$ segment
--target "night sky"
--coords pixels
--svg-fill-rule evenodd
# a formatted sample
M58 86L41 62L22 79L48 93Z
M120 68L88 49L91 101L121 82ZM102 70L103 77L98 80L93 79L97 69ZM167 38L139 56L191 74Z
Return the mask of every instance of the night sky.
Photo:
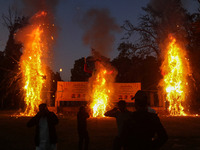
M56 7L55 18L55 25L59 27L57 32L58 36L56 43L53 49L54 57L52 61L52 68L55 72L62 68L64 72L61 72L62 79L69 82L71 74L70 71L73 66L74 61L82 57L86 56L86 57L90 55L90 46L84 45L82 39L84 32L79 23L79 17L83 14L88 10L92 8L105 8L109 10L112 17L115 18L116 23L120 26L122 25L124 20L130 20L133 24L137 24L138 17L143 13L141 7L145 7L149 2L151 0L60 0ZM23 6L20 0L0 0L0 16L3 12L6 14L9 6L15 7L23 13ZM8 37L8 33L6 29L2 24L2 19L0 19L1 24L0 25L0 50L3 51L5 47ZM117 48L121 40L120 40L123 36L123 32L119 32L115 35L115 39L110 57L111 59L117 56L118 52L117 53ZM184 0L183 3L185 8L191 12L195 12L197 10L197 6L194 0Z

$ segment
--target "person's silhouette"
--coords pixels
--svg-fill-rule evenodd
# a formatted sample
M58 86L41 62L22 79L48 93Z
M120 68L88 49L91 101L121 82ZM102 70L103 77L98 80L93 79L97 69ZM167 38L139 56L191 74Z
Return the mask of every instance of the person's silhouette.
M81 150L83 149L83 144L84 146L84 150L87 150L88 148L89 142L89 138L87 128L87 120L89 117L89 115L87 111L86 110L85 106L81 106L79 109L79 111L77 115L77 127L79 138L78 149Z
M147 97L144 91L139 90L135 95L135 105L136 111L132 113L131 118L131 119L127 121L124 125L122 133L122 138L123 136L124 142L129 146L126 148L131 150L133 149L138 150L147 150L145 149L152 150L158 149L167 141L168 137L166 131L161 123L159 118L157 114L148 112L147 101Z
M106 112L104 115L110 117L115 117L116 119L118 131L118 135L115 137L113 145L113 150L121 150L122 146L124 149L126 146L123 141L122 136L122 130L125 122L130 119L131 112L127 110L126 103L124 100L120 100L117 104L117 107L116 107L111 110Z
M56 148L57 138L55 125L58 124L58 119L55 113L49 111L45 103L43 103L39 105L39 112L32 118L28 121L27 126L27 127L31 127L36 126L35 140L36 150L56 150Z

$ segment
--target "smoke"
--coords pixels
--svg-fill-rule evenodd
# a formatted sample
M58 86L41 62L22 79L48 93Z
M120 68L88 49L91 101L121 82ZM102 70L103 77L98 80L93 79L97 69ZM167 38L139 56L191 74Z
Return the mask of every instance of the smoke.
M168 5L170 0L160 0L162 1L158 0L150 0L149 4L153 9L154 10L157 12L161 12L166 8L168 8Z
M186 26L187 20L186 15L186 11L183 7L182 2L181 0L151 0L148 5L153 11L152 12L158 16L157 20L157 32L161 43L164 42L168 35L172 33L177 38L179 38L179 40L186 42L184 38L185 38L187 33L184 26Z
M155 13L159 14L161 18L168 19L166 20L171 22L169 23L173 23L173 24L177 22L178 21L183 20L185 14L184 13L183 15L184 11L182 7L182 3L181 0L161 0L163 1L157 0L151 0L148 5L153 9L154 13Z
M191 0L150 0L149 5L152 6L153 9L158 12L163 12L161 11L166 10L171 8L173 8L171 9L176 8L177 3L179 5L180 5L187 10L189 10L191 5L192 5L196 2L194 1L191 2Z
M105 9L89 9L84 15L81 21L81 24L85 32L83 37L83 41L85 45L88 45L96 51L100 53L101 55L108 56L111 51L112 51L112 47L115 39L114 34L115 33L120 31L120 28L116 23L114 18L110 16L110 14L109 10Z
M55 14L56 8L59 2L59 0L21 0L22 4L23 2L24 10L23 8L24 13L28 15L30 17L29 19L29 23L32 24L39 23L44 24L47 26L45 30L45 35L46 33L49 37L53 37L54 40L52 41L51 39L49 40L51 44L55 43L55 41L57 38L57 32L58 26L54 24L55 22ZM42 11L46 11L44 12L48 14L47 15L43 17L34 17L36 16L42 12Z
M170 23L174 23L173 24L177 22L177 21L183 20L183 19L185 15L186 14L182 14L185 13L183 8L182 1L180 0L151 0L148 5L149 6L153 9L154 13L156 13L160 15L160 17L164 18L165 19L169 19L166 21L170 21ZM175 20L176 22L174 22Z
M55 14L56 8L59 2L59 0L21 0L21 3L22 1L24 7L23 11L28 17L26 18L30 19L28 21L29 24L23 28L18 31L15 38L17 42L22 42L23 44L28 42L29 38L28 39L29 34L33 31L36 26L40 26L44 34L41 35L43 40L42 39L43 44L47 47L48 51L44 57L47 57L44 59L48 59L45 63L49 65L50 67L52 64L53 63L49 60L52 58L53 58L53 45L55 44L57 37L57 31L58 27L59 26L55 25Z
M55 11L57 5L59 1L60 0L21 0L24 5L25 12L27 12L27 13L32 15L39 11L44 10L48 12L51 12L53 14Z

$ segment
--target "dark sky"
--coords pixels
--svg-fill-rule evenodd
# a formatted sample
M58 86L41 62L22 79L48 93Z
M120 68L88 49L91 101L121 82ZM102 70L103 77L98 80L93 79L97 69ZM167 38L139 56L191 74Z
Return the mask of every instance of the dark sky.
M60 0L57 7L56 6L56 11L55 15L56 19L55 24L59 26L58 33L58 37L56 40L56 44L54 47L54 57L52 61L52 67L54 71L59 71L60 67L64 70L61 73L62 78L67 81L70 80L70 71L73 66L74 61L82 57L90 55L90 47L83 44L82 39L84 32L78 23L78 19L83 13L92 8L107 8L110 12L111 16L115 18L116 22L119 26L123 24L123 21L127 19L131 21L132 23L137 24L137 20L139 16L143 13L141 7L145 7L150 0ZM19 0L0 0L0 16L2 13L6 13L9 6L10 5L19 9L21 11L23 7ZM3 51L5 47L8 37L8 33L5 27L0 23L0 50ZM120 42L120 38L123 36L123 32L115 34L115 39L112 51L110 55L111 59L117 56L117 47ZM194 0L184 0L184 6L191 11L196 11L197 7ZM0 20L2 24L2 20L0 19Z

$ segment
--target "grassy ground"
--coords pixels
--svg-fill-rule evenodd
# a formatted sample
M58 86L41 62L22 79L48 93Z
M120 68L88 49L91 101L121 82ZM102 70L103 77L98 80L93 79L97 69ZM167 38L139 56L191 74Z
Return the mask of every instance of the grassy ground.
M161 121L165 127L168 133L169 137L168 141L162 148L162 150L200 150L200 117L172 117L160 116ZM17 118L15 117L11 117L5 112L0 112L0 150L34 150L34 128L27 128L26 125L27 121L31 118L25 117L21 117ZM90 138L90 150L112 150L112 141L117 133L117 131L115 119L111 118L92 118L88 120L88 127ZM60 122L57 127L57 131L59 140L58 146L58 150L77 150L77 144L78 138L76 128L76 117L74 116L66 117L68 116L59 116Z

